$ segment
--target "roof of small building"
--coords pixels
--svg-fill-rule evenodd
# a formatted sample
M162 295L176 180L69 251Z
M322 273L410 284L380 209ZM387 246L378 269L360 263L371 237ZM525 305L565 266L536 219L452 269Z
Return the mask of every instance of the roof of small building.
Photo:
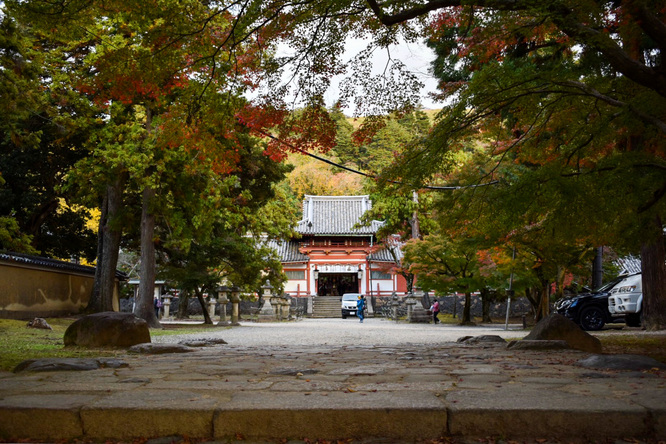
M307 255L300 253L299 248L299 242L294 240L288 241L282 241L270 240L265 244L270 248L276 251L282 263L287 263L308 262L309 258Z
M616 264L620 269L619 275L625 274L629 274L640 273L642 270L641 258L630 255L620 258L615 261Z
M47 268L93 275L95 274L95 267L87 266L65 261L26 254L4 251L0 253L0 261L9 262L35 267ZM128 276L124 273L116 270L116 277L121 280L126 280Z
M303 217L297 226L296 231L304 235L373 235L384 223L380 221L372 221L369 226L354 228L364 213L372 208L372 203L368 195L354 196L323 196L305 195L303 203Z
M400 244L393 244L391 245L382 245L382 247L369 255L368 258L371 262L383 262L400 263L403 258L403 252Z

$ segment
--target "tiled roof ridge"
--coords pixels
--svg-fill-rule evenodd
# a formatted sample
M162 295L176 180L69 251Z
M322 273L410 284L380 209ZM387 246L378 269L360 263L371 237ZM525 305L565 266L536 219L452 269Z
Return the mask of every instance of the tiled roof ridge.
M71 271L95 275L95 267L78 264L51 258L21 253L6 251L0 251L0 260L17 263L55 269ZM126 274L116 270L116 277L122 280L127 278Z
M303 204L303 215L298 224L297 231L303 234L326 235L373 235L382 223L378 221L372 221L369 227L353 228L360 220L363 214L372 208L371 196L367 195L337 196L304 195Z
M313 198L311 199L332 200L352 200L365 199L369 199L370 195L369 194L363 195L345 195L341 196L333 195L311 195L305 194L303 199Z

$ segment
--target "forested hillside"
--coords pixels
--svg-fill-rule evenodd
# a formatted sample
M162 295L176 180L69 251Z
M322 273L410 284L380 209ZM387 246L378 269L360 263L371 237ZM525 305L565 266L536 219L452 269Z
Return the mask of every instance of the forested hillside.
M360 174L343 169L302 153L291 153L286 162L294 167L280 187L288 192L300 209L300 203L304 195L347 195L372 194L376 192L376 177L380 176L383 170L389 166L397 155L407 149L414 139L425 136L432 126L438 110L418 110L401 117L393 116L382 122L382 127L372 134L354 134L361 126L365 119L348 117L340 113L333 113L337 125L336 145L326 153L317 152L316 155L333 163L367 175Z

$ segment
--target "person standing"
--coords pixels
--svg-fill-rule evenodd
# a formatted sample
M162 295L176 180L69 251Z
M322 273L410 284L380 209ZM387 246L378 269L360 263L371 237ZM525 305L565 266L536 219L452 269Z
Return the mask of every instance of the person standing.
M154 299L154 306L156 318L159 319L159 316L160 310L162 306L161 300L159 297L155 296Z
M435 302L434 302L431 307L431 311L433 316L433 320L434 324L436 324L440 322L438 318L438 315L440 311L439 304L439 303L435 298Z
M360 295L358 296L357 305L357 315L360 319L360 323L363 323L364 317L365 303L365 299Z

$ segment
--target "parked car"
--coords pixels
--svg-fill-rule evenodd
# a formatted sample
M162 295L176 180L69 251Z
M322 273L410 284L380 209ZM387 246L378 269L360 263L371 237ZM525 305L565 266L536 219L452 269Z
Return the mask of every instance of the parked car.
M578 294L574 296L561 299L555 303L555 307L558 313L577 323L583 330L600 330L605 324L613 322L621 322L619 315L613 314L609 311L608 302L611 290L621 283L627 275L625 275L614 280L593 291Z
M341 307L342 317L344 320L348 316L356 316L357 308L357 301L360 294L358 293L346 293L342 295L341 303Z
M608 309L611 314L615 316L624 316L626 325L632 327L638 327L641 325L642 305L643 296L642 291L642 274L639 273L634 275L628 276L624 279L611 290L608 300Z

